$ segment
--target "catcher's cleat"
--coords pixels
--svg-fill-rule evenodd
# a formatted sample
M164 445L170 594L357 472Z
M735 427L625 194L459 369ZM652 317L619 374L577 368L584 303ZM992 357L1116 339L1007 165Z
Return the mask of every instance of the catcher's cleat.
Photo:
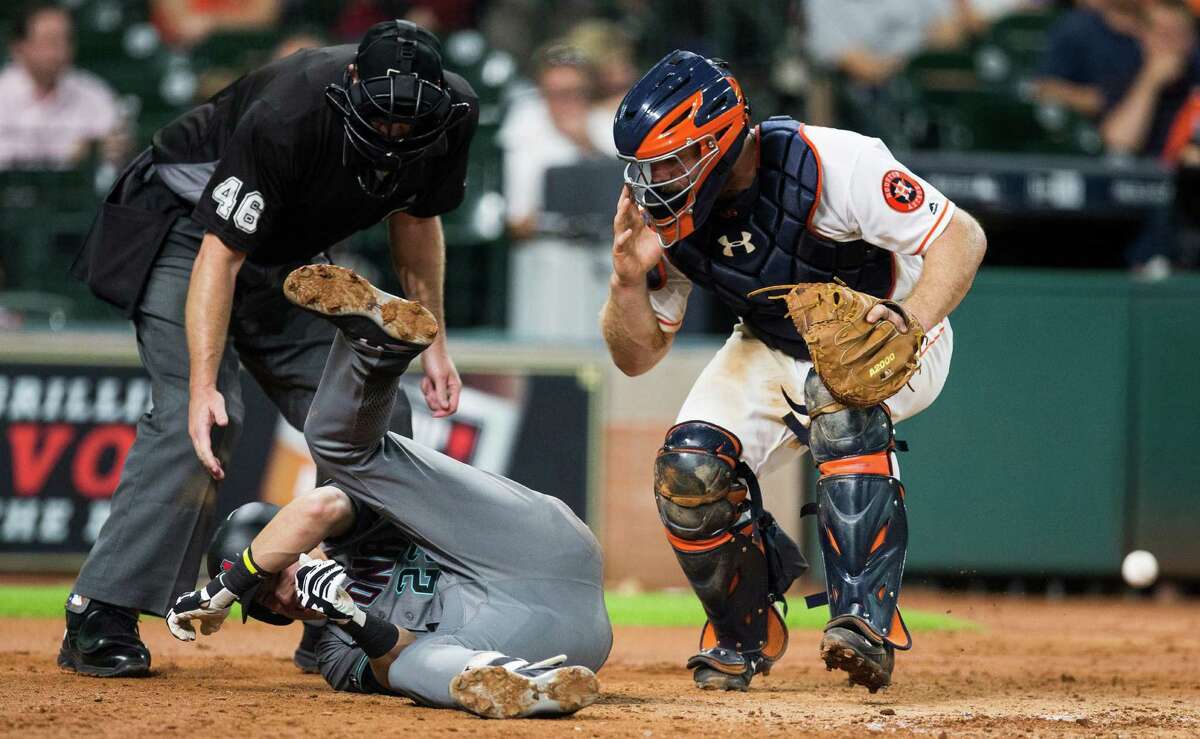
M151 654L140 638L138 627L138 611L114 606L72 594L66 604L66 628L57 661L58 666L64 670L95 677L142 677L150 674Z
M320 672L316 651L318 642L323 632L324 626L304 623L302 638L293 655L293 663L305 674L315 674Z
M820 654L828 670L840 669L847 673L851 684L865 685L871 694L890 685L894 662L894 648L891 644L871 636L866 636L849 625L828 626L820 646Z
M532 664L517 659L501 656L482 666L468 668L454 677L450 685L450 693L457 704L467 711L484 718L515 718L569 715L595 702L599 696L599 683L594 673L584 666L561 666L566 659L565 654Z
M440 328L434 315L418 303L400 298L380 290L351 270L333 265L306 265L290 272L284 283L283 291L288 300L301 308L329 319L349 337L383 349L396 350L424 349L435 340Z
M747 691L755 674L769 674L772 662L761 655L745 655L732 650L719 647L713 647L702 651L689 659L686 666L694 670L693 678L698 687L706 690Z

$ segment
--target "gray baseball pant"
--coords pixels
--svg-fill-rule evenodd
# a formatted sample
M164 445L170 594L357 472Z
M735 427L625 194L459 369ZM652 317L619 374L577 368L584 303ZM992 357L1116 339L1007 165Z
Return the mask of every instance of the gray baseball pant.
M436 631L420 635L389 668L389 688L426 705L452 707L449 683L477 653L492 651L534 662L559 654L568 654L568 663L600 669L612 645L612 632L603 598L601 553L594 535L560 500L531 490L511 480L476 469L407 438L387 433L386 421L397 396L397 378L416 354L384 354L337 334L304 430L311 452L336 487L390 521L438 563L442 571L435 597L440 598L442 616ZM347 671L364 667L361 651L350 647L330 628L317 652L327 679L337 687Z

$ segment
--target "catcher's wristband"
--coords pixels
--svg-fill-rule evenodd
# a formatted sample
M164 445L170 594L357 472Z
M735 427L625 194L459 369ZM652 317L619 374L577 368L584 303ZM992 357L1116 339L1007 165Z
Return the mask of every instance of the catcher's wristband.
M363 623L359 624L358 619L352 620L340 626L354 641L362 649L369 659L375 659L386 655L396 644L399 640L400 634L398 627L372 614L364 614Z

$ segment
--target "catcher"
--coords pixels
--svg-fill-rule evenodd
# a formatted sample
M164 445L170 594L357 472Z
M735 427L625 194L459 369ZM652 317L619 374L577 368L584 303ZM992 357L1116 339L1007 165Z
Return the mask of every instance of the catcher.
M761 502L754 477L807 448L818 466L817 508L830 614L819 650L825 663L873 692L891 683L895 651L912 645L897 608L907 543L904 489L898 479L893 424L926 409L940 393L948 374L953 341L948 315L967 293L987 245L978 222L897 161L880 141L848 131L816 127L778 116L751 127L749 106L725 63L677 50L663 58L628 92L614 119L614 136L627 170L614 221L613 272L601 324L614 364L631 377L648 371L666 355L681 324L693 282L712 293L742 319L695 383L655 460L654 495L669 543L709 618L689 666L700 688L746 690L755 674L766 674L787 648L787 631L775 605L804 564L796 546L773 525Z

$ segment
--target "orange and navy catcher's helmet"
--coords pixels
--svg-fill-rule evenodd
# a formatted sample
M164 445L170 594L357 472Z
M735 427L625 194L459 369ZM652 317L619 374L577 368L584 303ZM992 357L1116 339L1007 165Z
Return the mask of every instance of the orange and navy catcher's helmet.
M626 95L614 119L614 137L620 158L626 162L625 182L663 244L669 246L693 233L706 220L742 149L749 121L749 107L737 82L723 61L705 58L689 51L675 50L658 62Z

